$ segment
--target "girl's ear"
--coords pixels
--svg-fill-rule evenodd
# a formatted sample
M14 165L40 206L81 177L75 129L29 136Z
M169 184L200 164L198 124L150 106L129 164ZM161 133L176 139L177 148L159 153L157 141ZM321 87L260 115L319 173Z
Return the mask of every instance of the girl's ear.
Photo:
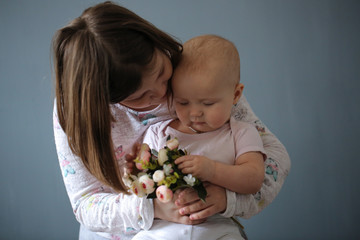
M234 97L233 104L236 104L240 98L242 94L244 87L245 86L241 83L237 83L234 90Z

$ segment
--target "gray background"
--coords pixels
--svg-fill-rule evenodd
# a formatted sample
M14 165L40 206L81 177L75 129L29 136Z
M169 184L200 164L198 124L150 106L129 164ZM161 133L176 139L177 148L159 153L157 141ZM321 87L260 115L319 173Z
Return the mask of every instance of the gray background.
M241 1L236 0L218 1L159 1L134 0L120 2L162 29L184 41L199 34L210 33L222 35L235 43L241 55L242 80L245 85L245 95L256 113L287 147L292 161L292 169L282 190L275 201L257 216L243 222L250 239L359 239L359 184L358 172L360 168L359 150L360 88L360 1L287 1L283 0ZM77 239L78 225L74 217L64 188L55 150L52 128L52 113L53 89L50 62L50 41L55 31L80 14L83 9L97 2L89 0L26 1L0 0L0 190L0 239Z

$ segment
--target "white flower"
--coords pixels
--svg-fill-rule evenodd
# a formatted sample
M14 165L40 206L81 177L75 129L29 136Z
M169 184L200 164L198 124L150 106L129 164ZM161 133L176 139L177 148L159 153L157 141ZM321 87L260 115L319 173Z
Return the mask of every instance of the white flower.
M188 185L193 186L194 186L195 181L196 181L195 177L192 176L192 174L188 174L188 175L183 177L184 180Z
M175 139L171 139L166 142L167 147L171 150L172 150L176 149L179 145L179 142L177 138L173 138Z
M139 178L139 183L143 186L141 187L145 190L146 194L150 194L151 193L155 190L154 186L154 182L147 174L145 175L144 175Z
M165 149L160 149L158 153L158 162L161 167L164 163L164 162L168 161L167 150Z
M137 179L137 177L133 175L129 174L126 173L123 177L122 179L124 183L124 185L128 187L129 188L131 188L133 181Z
M159 200L164 203L165 203L169 202L172 198L173 197L173 193L167 186L163 185L162 185L158 187L156 191L156 195Z
M172 165L170 164L164 164L163 166L163 170L165 174L165 175L169 175L173 172Z
M153 175L152 177L155 182L159 182L163 180L164 180L165 176L164 171L160 170L156 170Z

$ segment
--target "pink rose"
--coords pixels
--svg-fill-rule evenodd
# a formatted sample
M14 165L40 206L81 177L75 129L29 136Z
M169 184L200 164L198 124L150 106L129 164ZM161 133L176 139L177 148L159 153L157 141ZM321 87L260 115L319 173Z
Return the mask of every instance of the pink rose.
M177 148L179 146L179 142L177 138L175 138L168 140L166 143L167 147L171 150L173 150Z
M159 200L164 203L166 203L170 201L171 201L172 197L173 197L173 193L167 186L163 185L159 186L156 190L156 195Z
M136 180L132 183L131 188L131 190L133 193L139 197L144 197L145 195L145 190L142 186L138 180Z
M139 178L139 182L144 190L145 190L146 194L150 194L151 193L155 190L154 187L154 181L146 174L144 175L143 175Z
M143 168L143 165L147 165L149 163L151 156L150 149L148 145L144 143L142 144L137 157L137 161L138 160L141 162L137 162L136 165L137 169L141 170L145 170Z

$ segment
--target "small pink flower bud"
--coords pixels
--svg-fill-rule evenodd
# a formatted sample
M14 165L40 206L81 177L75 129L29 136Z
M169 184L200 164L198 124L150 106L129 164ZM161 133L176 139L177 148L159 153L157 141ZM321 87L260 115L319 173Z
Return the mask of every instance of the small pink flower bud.
M149 163L151 156L150 149L148 145L144 143L143 143L138 153L137 159L141 161L135 164L136 168L140 170L144 170L143 165L145 165Z
M150 149L148 145L146 144L142 144L139 155L140 159L143 163L148 163L150 160L151 155L150 153Z
M167 147L171 150L173 150L177 148L179 146L179 142L177 138L175 138L168 140L166 143Z
M135 165L138 170L144 170L142 166L142 163L136 163Z
M173 197L173 193L167 186L163 185L162 185L158 187L156 191L156 195L159 200L160 201L164 203L166 203L170 201L171 201L172 197Z

